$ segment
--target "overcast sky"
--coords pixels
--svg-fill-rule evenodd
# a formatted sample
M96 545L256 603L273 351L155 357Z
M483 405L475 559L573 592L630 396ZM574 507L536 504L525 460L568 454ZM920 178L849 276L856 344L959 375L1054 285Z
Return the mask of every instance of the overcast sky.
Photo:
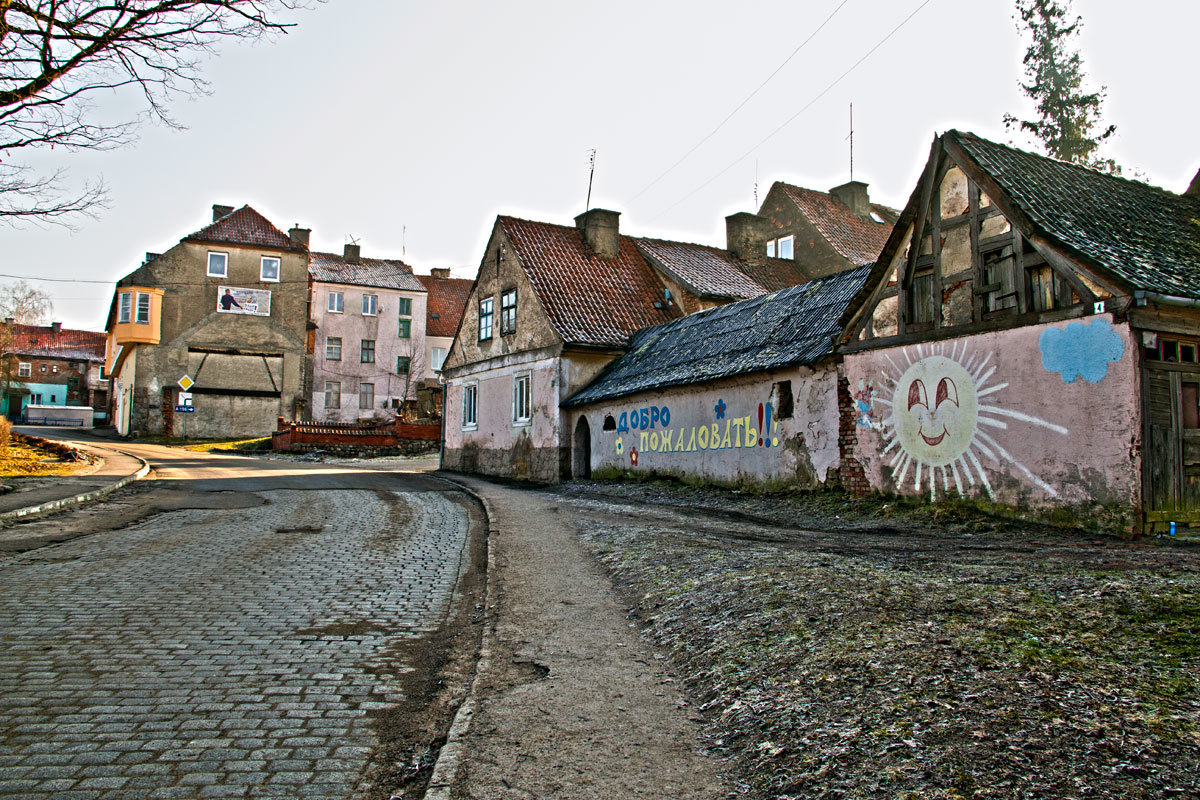
M557 0L492 2L333 0L294 17L299 26L276 40L228 46L207 63L211 94L177 102L172 110L186 131L148 125L135 146L115 152L43 156L38 164L66 166L77 181L101 176L110 189L110 207L96 219L80 219L74 232L55 227L0 228L0 274L112 281L136 267L146 251L161 252L211 220L211 204L252 205L284 230L296 223L312 228L313 249L339 251L351 235L369 256L402 257L419 273L450 265L456 276L473 277L497 213L568 224L586 205L589 148L598 150L592 205L620 211L622 232L723 245L725 214L753 209L756 174L760 199L775 179L825 191L849 179L849 104L854 103L854 178L868 182L872 200L902 208L917 179L935 134L954 127L1009 142L1001 116L1030 110L1018 90L1024 44L1012 21L1012 0L831 0L576 3ZM1093 84L1108 86L1106 118L1119 126L1110 154L1152 183L1181 192L1200 165L1200 104L1194 103L1194 34L1200 27L1200 3L1177 0L1076 0L1086 25L1079 41ZM66 326L102 330L113 286L109 285L42 282ZM737 114L665 177L660 177L741 103L840 6L840 10ZM919 8L886 42L879 42Z

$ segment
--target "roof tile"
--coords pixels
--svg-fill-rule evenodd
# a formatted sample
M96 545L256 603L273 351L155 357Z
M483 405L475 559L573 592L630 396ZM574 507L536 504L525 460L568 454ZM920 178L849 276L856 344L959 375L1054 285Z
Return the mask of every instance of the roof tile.
M455 336L471 292L473 281L468 279L440 278L429 275L417 275L416 277L427 291L427 336L451 337Z
M305 250L250 206L245 205L239 209L226 215L183 239L189 241L235 244L296 250Z
M780 182L785 193L800 209L820 233L839 254L857 266L874 262L887 240L893 226L886 222L877 222L858 217L836 196L828 192L816 191ZM894 217L895 212L885 207L872 204L872 210L885 220Z
M736 299L746 299L766 293L766 289L743 272L743 264L725 250L710 246L646 238L637 238L636 243L646 256L657 262L685 284L691 291L702 296L711 296Z
M418 292L425 291L425 287L412 272L411 267L397 259L362 258L356 263L347 262L342 255L315 251L310 253L309 274L313 281Z

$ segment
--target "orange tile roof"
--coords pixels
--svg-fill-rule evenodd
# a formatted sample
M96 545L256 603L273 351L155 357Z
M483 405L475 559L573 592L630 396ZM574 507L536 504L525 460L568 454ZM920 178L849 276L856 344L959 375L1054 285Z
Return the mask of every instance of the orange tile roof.
M717 247L646 238L639 238L635 241L648 257L659 263L667 272L680 281L691 291L700 296L728 298L738 300L760 296L768 291L744 272L745 266L727 251Z
M9 346L9 352L20 355L77 360L103 360L106 346L106 333L71 329L60 329L56 332L51 326L35 326L16 323L10 327L12 339Z
M657 309L652 305L664 297L664 288L630 236L620 236L618 258L606 259L591 255L585 247L582 232L577 228L501 216L497 220L507 235L553 327L566 344L624 347L633 331L675 318L680 314L675 306Z
M222 244L234 244L307 251L250 206L245 205L235 211L224 216L194 233L184 237L183 241L208 242Z
M785 194L793 201L831 246L842 256L857 266L874 262L888 239L893 226L887 222L881 223L858 217L833 193L816 191L780 182ZM883 219L893 218L895 213L885 207L872 204L872 209Z
M416 275L417 279L427 290L427 336L455 337L474 282L468 279L446 278L438 278L431 275Z

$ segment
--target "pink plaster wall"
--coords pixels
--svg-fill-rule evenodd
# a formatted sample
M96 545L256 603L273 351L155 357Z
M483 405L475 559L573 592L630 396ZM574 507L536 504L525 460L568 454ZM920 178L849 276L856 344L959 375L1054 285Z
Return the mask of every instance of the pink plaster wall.
M1133 337L1126 323L1113 324L1112 315L1098 315L1081 320L978 335L941 342L846 355L843 368L856 403L856 460L862 464L872 489L942 498L950 491L1013 505L1140 505L1140 419Z
M838 465L838 417L836 397L836 373L831 369L816 371L799 368L768 375L762 374L698 386L643 393L578 409L569 416L570 430L574 430L580 416L587 417L592 439L591 465L593 470L612 468L700 477L725 482L786 482L790 484L814 486L825 481L831 468ZM775 391L775 383L790 380L794 415L789 419L778 419L780 400ZM603 430L605 417L611 415L617 424L628 423L629 430ZM643 408L652 427L640 425ZM668 409L668 425L662 425L663 409ZM720 441L714 448L714 424ZM771 422L767 422L767 406L771 406ZM629 422L635 414L639 417L639 424ZM763 409L763 420L758 419L760 403Z
M543 359L536 362L506 365L448 380L446 386L446 448L458 449L469 442L483 449L509 449L520 436L529 436L533 448L558 447L560 428L558 408L558 359ZM532 419L530 424L515 425L512 418L513 381L517 374L530 373L532 383ZM464 429L462 425L463 386L470 383L478 383L477 426L473 429Z

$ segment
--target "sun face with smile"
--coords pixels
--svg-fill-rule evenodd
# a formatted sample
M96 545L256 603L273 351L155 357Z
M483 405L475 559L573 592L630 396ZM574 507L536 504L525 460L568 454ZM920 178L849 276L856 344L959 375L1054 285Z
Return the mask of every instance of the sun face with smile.
M893 411L897 433L902 447L921 462L934 467L943 466L961 457L969 445L976 427L978 403L973 380L960 364L937 354L915 362L902 374L893 397Z

